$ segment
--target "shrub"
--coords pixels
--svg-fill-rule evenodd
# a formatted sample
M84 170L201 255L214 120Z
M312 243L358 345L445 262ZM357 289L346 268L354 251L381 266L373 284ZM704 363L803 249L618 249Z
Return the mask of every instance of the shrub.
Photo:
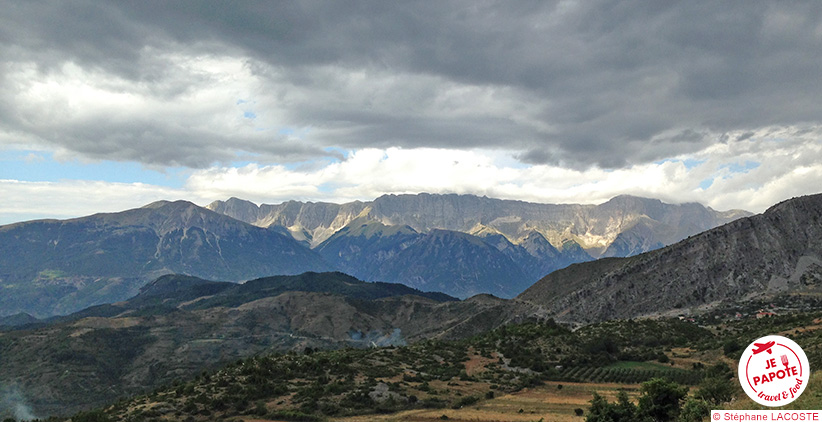
M586 420L586 422L633 422L639 419L637 416L637 409L635 405L631 403L625 391L620 391L618 395L618 399L617 403L610 403L598 394L594 393ZM581 409L577 409L581 412L575 412L579 417L582 414Z
M71 418L73 422L112 422L112 419L101 410L94 410L86 412L80 412L76 414Z
M434 409L441 409L446 407L446 403L444 400L436 398L427 398L422 401L421 404L423 408Z
M296 411L284 410L269 413L266 417L269 419L280 420L292 422L319 422L323 420L323 418L317 416Z
M461 408L465 406L469 406L478 402L479 401L479 397L473 396L467 396L469 397L464 397L457 401L452 407L453 409L457 409Z

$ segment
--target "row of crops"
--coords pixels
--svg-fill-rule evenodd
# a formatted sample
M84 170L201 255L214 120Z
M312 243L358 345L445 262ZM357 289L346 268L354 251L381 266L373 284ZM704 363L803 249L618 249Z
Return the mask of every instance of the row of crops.
M694 385L699 383L702 377L702 373L697 371L692 371L674 368L666 369L631 368L601 367L590 367L579 366L560 369L558 373L553 377L555 381L578 382L615 383L634 384L644 382L654 378L663 378L684 385Z

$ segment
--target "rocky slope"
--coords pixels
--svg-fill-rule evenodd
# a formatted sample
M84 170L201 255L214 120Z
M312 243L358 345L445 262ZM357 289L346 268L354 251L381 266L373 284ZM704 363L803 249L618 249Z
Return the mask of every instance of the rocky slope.
M521 294L517 298L543 307L563 320L585 322L616 318L626 318L678 309L682 310L719 301L742 299L782 292L819 292L822 287L822 194L792 199L776 205L762 214L737 220L691 237L671 246L628 258L611 258L572 266L548 275Z
M366 208L367 204L359 201L343 204L321 203L290 201L275 205L265 204L258 206L254 203L236 198L231 198L226 201L216 201L206 206L208 209L260 227L281 227L287 229L296 240L303 241L312 246L316 246L358 217Z
M117 213L101 214L70 220L43 220L19 223L0 227L0 297L0 316L25 312L38 317L69 313L94 304L118 301L133 296L143 284L160 275L168 273L184 273L213 279L236 281L275 274L295 274L310 270L320 271L332 269L319 255L285 235L245 223L183 201L154 203L142 208Z
M559 248L555 247L541 234L537 232L531 232L518 244L513 244L501 234L490 234L483 236L484 241L494 246L520 266L521 270L530 281L538 280L545 275L574 263L590 261L594 259L577 243L571 240L564 242Z

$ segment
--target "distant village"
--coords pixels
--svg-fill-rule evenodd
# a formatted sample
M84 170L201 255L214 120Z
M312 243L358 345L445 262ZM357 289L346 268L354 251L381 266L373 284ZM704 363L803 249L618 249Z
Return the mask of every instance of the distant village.
M784 295L771 298L767 301L734 302L717 306L710 310L692 314L678 314L678 319L682 321L700 324L713 324L724 321L728 322L734 321L769 318L793 314L801 312L810 312L822 308L822 297L815 295Z

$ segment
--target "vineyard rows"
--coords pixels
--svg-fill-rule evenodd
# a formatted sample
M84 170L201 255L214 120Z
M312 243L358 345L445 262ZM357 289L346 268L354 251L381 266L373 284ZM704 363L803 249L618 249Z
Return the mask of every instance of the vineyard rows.
M699 383L702 377L701 372L673 368L669 369L612 368L602 367L589 367L579 366L577 367L570 367L561 369L557 375L555 380L559 381L574 382L621 383L628 384L635 384L647 381L654 378L663 378L684 385L694 385Z

